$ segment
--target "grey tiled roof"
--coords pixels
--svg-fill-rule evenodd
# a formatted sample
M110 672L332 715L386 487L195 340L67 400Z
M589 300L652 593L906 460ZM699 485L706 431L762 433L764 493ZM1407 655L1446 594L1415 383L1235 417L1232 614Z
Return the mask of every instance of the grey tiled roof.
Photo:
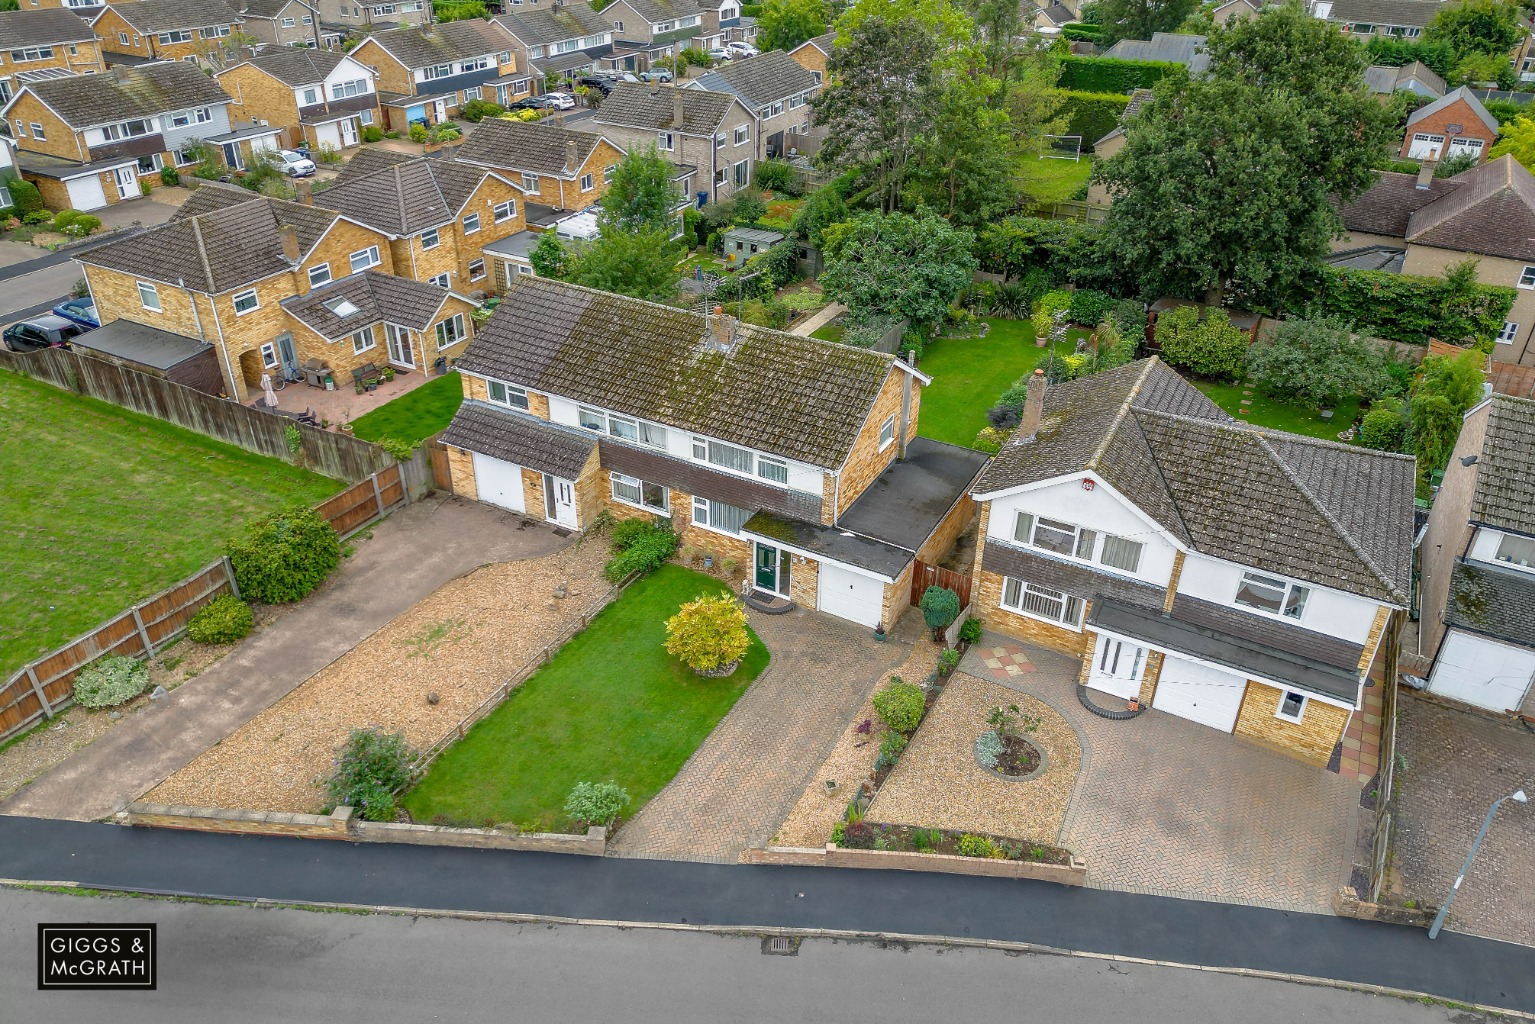
M557 425L517 411L501 409L478 400L467 400L462 405L450 425L440 438L442 443L469 450L570 480L577 478L598 441L590 434Z
M540 122L521 122L486 118L456 150L454 159L488 167L567 178L573 177L598 144L600 136ZM576 160L572 166L567 159L571 143L576 145Z
M241 63L251 65L287 85L298 87L322 82L344 60L344 55L333 51L316 49L311 47L273 46L264 49L249 60ZM227 70L243 65L237 64Z
M756 108L813 90L818 86L812 73L781 50L772 50L744 60L731 62L703 74L697 80L698 84L708 91L735 93L750 107Z
M702 10L696 0L626 0L629 7L651 24L674 20L683 17L702 14Z
M1431 103L1417 109L1407 118L1407 126L1410 130L1413 125L1424 119L1436 114L1458 102L1464 101L1489 132L1495 135L1499 132L1499 121L1489 113L1470 87L1463 85L1451 92L1447 93Z
M0 51L23 47L95 40L95 33L86 22L65 7L33 10L19 10L0 13Z
M1442 199L1413 213L1408 221L1408 242L1444 249L1512 259L1535 259L1535 178L1509 154L1469 169L1449 180L1460 186Z
M505 30L495 23L477 20L464 20L420 26L406 26L370 35L366 38L381 46L405 66L413 69L495 53L507 49L511 41Z
M1458 189L1460 182L1456 179L1434 178L1425 189L1417 188L1417 175L1394 172L1379 172L1376 183L1352 201L1339 209L1340 217L1346 229L1406 239L1409 218L1418 210Z
M1371 65L1365 69L1364 78L1367 86L1375 93L1388 94L1417 82L1431 91L1437 96L1442 96L1446 90L1446 84L1443 78L1419 61L1402 66Z
M611 23L582 2L574 2L555 9L516 9L499 16L496 20L527 46L544 45L574 38L581 38L611 32Z
M132 0L132 2L115 3L108 5L132 26L146 33L221 25L238 24L242 19L235 9L221 0Z
M1015 437L1001 449L975 491L992 494L1042 480L1089 471L1097 473L1181 541L1198 552L1379 600L1405 604L1410 584L1414 467L1411 459L1234 423L1229 417L1154 357L1048 389L1040 427L1033 439Z
M165 224L78 254L75 259L149 280L176 284L182 281L197 291L216 293L246 285L292 268L284 257L279 225L293 225L303 254L309 252L338 216L330 211L247 194L246 202L231 194L200 188L188 201L198 200L198 205Z
M1125 39L1117 42L1106 51L1104 55L1111 58L1132 60L1170 62L1186 65L1191 75L1199 75L1207 69L1210 59L1205 47L1207 40L1205 36L1155 32L1151 40L1139 40Z
M248 17L271 19L279 16L284 9L288 7L293 0L235 0L236 5L242 14ZM317 12L317 6L307 3L302 5Z
M1503 395L1493 395L1489 410L1486 437L1476 465L1476 483L1472 499L1471 521L1494 528L1535 535L1535 401Z
M528 387L828 468L840 468L895 362L893 356L739 324L729 353L705 343L711 332L702 314L545 279L522 277L459 359L461 368Z
M419 332L427 329L452 293L438 286L374 271L349 276L317 288L304 295L283 300L281 304L288 313L327 339L336 340L379 323L390 323ZM338 299L345 299L358 309L342 317L333 307Z
M739 102L733 95L703 90L653 86L641 83L621 83L601 105L590 123L596 126L606 125L645 130L671 129L694 135L711 135L716 133L732 106ZM683 122L679 130L674 125L674 96L682 96Z
M220 106L231 102L231 98L207 75L190 63L175 61L154 63L133 67L117 67L104 74L84 75L31 83L27 87L73 128L78 129L136 117L145 117L202 105Z
M412 235L454 220L479 184L490 172L483 168L458 162L423 157L397 163L370 173L351 176L323 192L321 200L325 205L358 222L396 236Z
M1483 563L1462 561L1457 563L1452 573L1445 617L1446 625L1529 647L1535 647L1535 575L1520 570Z
M823 53L829 56L832 52L835 46L837 35L836 31L831 31L811 39L802 45L811 45L818 49Z
M1440 8L1440 0L1332 0L1329 20L1336 22L1342 21L1359 24L1385 25L1421 28L1426 25Z

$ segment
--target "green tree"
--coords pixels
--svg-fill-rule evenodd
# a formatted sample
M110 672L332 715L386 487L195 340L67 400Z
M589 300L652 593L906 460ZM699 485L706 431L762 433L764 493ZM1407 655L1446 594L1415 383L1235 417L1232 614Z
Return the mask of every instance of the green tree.
M1474 350L1469 350L1455 357L1431 356L1424 359L1409 404L1408 427L1408 448L1417 456L1419 494L1427 497L1429 475L1446 465L1455 445L1463 416L1481 397L1485 378L1480 365L1485 356Z
M829 184L810 193L795 212L791 225L793 231L802 239L819 248L822 243L822 233L828 226L848 221L850 212L840 188L835 184Z
M548 278L560 278L564 276L569 253L554 231L543 231L529 254L529 261L537 275Z
M672 238L668 228L626 232L608 232L566 260L564 279L573 283L652 301L667 301L674 297L679 276L677 265L683 253L683 246Z
M974 35L974 24L966 13L951 0L858 0L836 19L839 43L846 42L856 29L874 20L910 25L933 39L941 55L939 60L944 61L957 49L969 45Z
M1017 204L1011 170L1018 154L1010 114L991 102L1001 90L1001 82L976 66L971 73L948 76L941 93L935 122L923 138L903 196L905 207L929 206L940 211L956 223L977 229L1006 215Z
M1200 307L1180 306L1158 314L1155 335L1163 359L1170 365L1184 368L1194 375L1214 380L1234 380L1239 378L1245 369L1249 343L1248 334L1233 325L1224 309L1212 308L1205 311L1202 317Z
M849 306L855 318L886 315L909 318L915 325L939 324L957 295L971 282L975 268L972 233L926 210L916 214L867 212L844 224L831 226L822 232L825 269L820 279L824 289Z
M1451 84L1462 84L1479 85L1485 82L1492 82L1500 89L1512 89L1517 82L1517 77L1506 55L1487 53L1472 53L1461 58L1447 77Z
M759 36L758 45L764 52L773 49L791 50L810 39L827 32L828 14L824 0L765 0L757 19Z
M1522 39L1526 30L1523 26L1524 16L1518 5L1497 0L1463 0L1459 3L1442 5L1423 30L1423 41L1427 43L1448 43L1460 57L1471 54L1495 54L1506 58L1509 50Z
M0 13L18 11L19 9L19 0L0 0Z
M1197 6L1196 0L1100 0L1095 6L1098 19L1103 28L1103 45L1111 45L1121 39L1138 39L1149 40L1154 32L1173 32Z
M1528 115L1521 115L1510 123L1503 125L1501 136L1488 155L1489 159L1495 159L1504 155L1512 155L1516 161L1528 169L1535 167L1535 119Z
M663 157L653 145L632 149L616 166L607 191L602 200L599 222L604 232L633 232L657 229L671 230L675 219L675 211L684 198L674 179L675 165Z
M1269 340L1254 345L1249 352L1248 376L1270 393L1298 401L1315 408L1331 407L1350 395L1373 399L1383 394L1389 383L1382 352L1367 340L1354 335L1349 324L1337 319L1320 318L1312 320L1296 319L1282 322Z

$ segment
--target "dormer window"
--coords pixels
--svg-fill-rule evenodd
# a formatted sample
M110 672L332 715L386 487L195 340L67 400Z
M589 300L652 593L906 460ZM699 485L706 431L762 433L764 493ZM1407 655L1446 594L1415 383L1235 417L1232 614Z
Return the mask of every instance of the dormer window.
M1301 619L1309 596L1309 587L1275 578L1244 571L1234 600L1236 604L1248 608L1297 620Z

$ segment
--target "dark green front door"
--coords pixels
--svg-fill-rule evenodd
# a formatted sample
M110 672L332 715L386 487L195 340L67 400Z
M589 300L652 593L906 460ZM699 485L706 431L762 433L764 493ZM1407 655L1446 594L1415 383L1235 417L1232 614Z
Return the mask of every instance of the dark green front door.
M755 584L758 589L776 593L778 589L778 549L758 542L756 546L755 575Z

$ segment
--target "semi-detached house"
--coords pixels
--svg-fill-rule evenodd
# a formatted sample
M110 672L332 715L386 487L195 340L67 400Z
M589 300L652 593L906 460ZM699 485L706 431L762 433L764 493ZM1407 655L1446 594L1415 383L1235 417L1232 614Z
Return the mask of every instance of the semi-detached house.
M986 460L983 454L916 437L924 375L892 356L745 325L725 316L664 306L542 278L524 278L507 294L459 362L466 401L445 433L453 492L572 530L586 530L603 514L667 520L684 543L711 554L754 591L754 600L816 608L871 627L891 624L910 604L914 561L939 562L975 513L965 493Z
M1331 759L1381 664L1388 623L1410 603L1415 460L1250 426L1233 420L1155 357L1046 389L1042 374L1031 380L1023 424L997 455L973 491L981 515L970 612L991 629L1082 659L1079 697L1104 710L1122 709L1131 700L1324 766Z
M206 61L210 54L232 51L232 34L243 27L243 18L234 7L220 0L133 0L107 5L92 19L91 24L108 63L133 65L153 61Z
M536 92L543 93L542 80L545 76L576 76L596 69L613 52L611 27L604 17L579 0L570 4L555 0L547 6L528 2L511 7L495 20L512 36L517 65L531 80Z
M321 15L322 25L331 29L355 32L371 26L393 27L419 24L430 21L430 0L389 0L382 2L363 0L317 0L316 5Z
M338 46L344 33L322 29L318 5L300 0L233 0L243 20L240 31L263 43L277 45L322 48L333 43Z
M485 90L493 83L517 71L510 35L495 22L468 20L440 24L398 28L369 35L349 56L374 70L381 104L389 128L404 133L415 123L439 123L448 119L462 104L475 99L492 100Z
M593 117L573 125L579 130L601 134L626 151L654 145L664 157L695 175L693 190L701 201L721 201L751 183L756 149L754 113L732 94L651 84L622 83L610 94Z
M685 88L732 94L755 113L756 160L784 158L791 154L811 154L818 148L819 136L813 134L811 99L821 88L812 73L781 50L774 50L743 60L731 62L705 72L698 78L688 82Z
M216 74L214 79L232 98L231 113L239 120L259 119L282 128L282 142L291 149L303 144L315 150L351 148L359 144L362 129L375 124L380 113L371 69L345 54L312 48L283 46L265 48L256 55Z
M51 77L66 73L91 74L102 72L105 68L94 32L79 17L60 9L0 12L0 104L8 101L25 82L38 76Z
M681 49L697 48L703 32L703 11L697 0L617 0L600 10L600 16L611 26L614 50L611 60L614 66L633 72L648 70L656 60L666 57L675 57Z

